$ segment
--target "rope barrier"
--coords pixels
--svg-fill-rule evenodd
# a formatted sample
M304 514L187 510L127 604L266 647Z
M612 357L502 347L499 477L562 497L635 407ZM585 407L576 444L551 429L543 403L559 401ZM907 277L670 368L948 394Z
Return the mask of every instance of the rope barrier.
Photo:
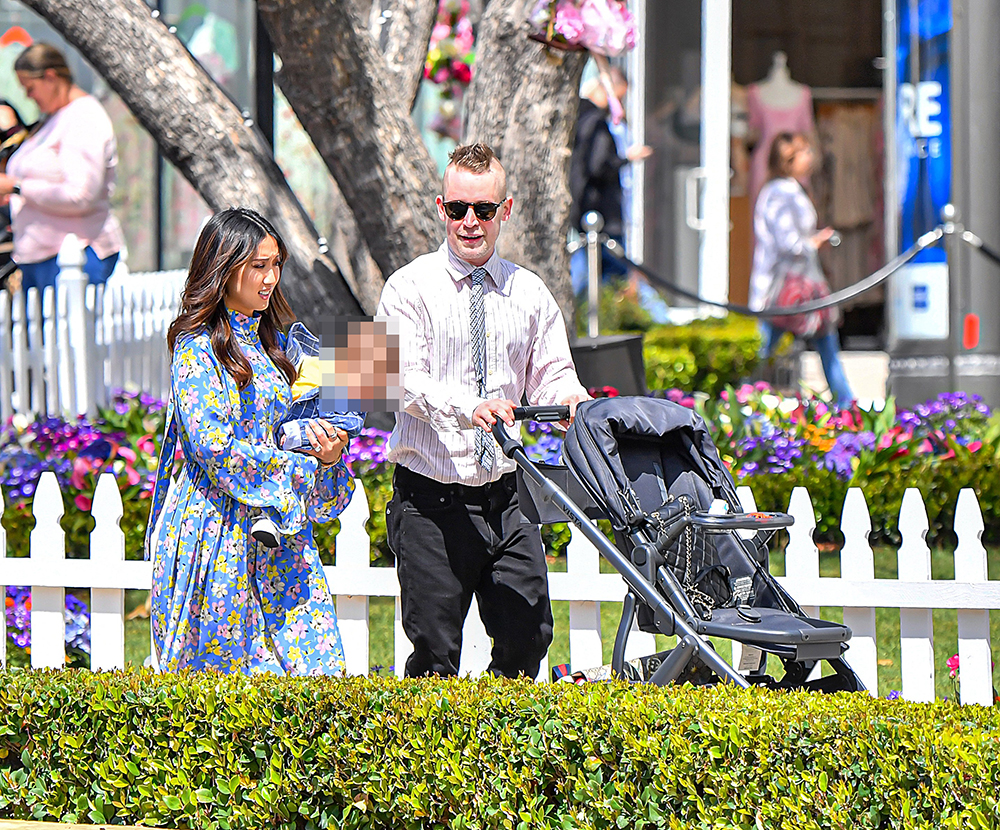
M808 313L839 305L876 287L923 250L937 244L947 232L940 226L920 237L910 248L870 275L849 287L833 293L822 299L791 306L772 306L758 311L739 304L709 300L673 284L657 273L627 257L622 246L613 239L604 237L601 241L610 253L630 267L634 268L645 276L651 284L672 294L703 304L709 305L748 316L766 318ZM1000 265L1000 256L991 251L976 237L978 244L966 240Z

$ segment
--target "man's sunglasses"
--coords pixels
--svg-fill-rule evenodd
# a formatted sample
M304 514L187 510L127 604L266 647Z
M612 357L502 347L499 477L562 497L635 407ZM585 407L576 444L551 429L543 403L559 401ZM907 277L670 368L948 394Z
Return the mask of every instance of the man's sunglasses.
M498 209L503 203L502 201L498 203L482 202L470 203L462 201L449 201L443 203L443 207L447 216L454 221L459 221L465 218L470 207L472 208L477 219L484 221L492 220L496 214Z

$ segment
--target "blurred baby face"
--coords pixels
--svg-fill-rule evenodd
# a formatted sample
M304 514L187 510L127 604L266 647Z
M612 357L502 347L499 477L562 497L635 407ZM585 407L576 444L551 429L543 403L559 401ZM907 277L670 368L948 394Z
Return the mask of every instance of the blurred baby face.
M388 317L356 318L337 318L321 323L319 353L322 375L321 407L335 411L363 411L392 412L401 410L402 392L398 319Z

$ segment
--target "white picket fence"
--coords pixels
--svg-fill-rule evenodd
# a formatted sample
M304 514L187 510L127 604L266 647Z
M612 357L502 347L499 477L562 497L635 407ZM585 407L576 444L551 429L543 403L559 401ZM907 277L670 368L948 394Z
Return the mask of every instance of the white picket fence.
M927 515L918 490L906 490L899 523L902 543L898 551L898 579L875 579L873 552L868 540L872 524L862 491L850 489L840 523L845 537L839 578L819 577L819 552L812 539L816 519L807 489L795 488L788 511L795 517L786 552L786 575L778 580L812 615L821 607L842 607L853 636L846 658L873 694L878 687L875 608L900 608L902 697L915 701L934 700L934 665L932 609L957 609L962 703L992 704L990 610L1000 609L1000 580L987 580L987 553L981 542L983 519L974 491L962 489L956 510L955 580L932 580ZM119 525L123 506L113 476L102 474L94 499L90 559L65 559L65 537L59 523L64 509L55 474L47 472L41 477L34 500L35 527L30 536L30 556L7 559L5 531L0 525L0 585L32 585L31 630L33 668L63 666L65 588L91 589L91 667L96 670L124 666L124 590L150 588L152 563L125 559L125 539ZM325 571L334 595L349 673L361 675L369 671L369 598L395 598L394 654L396 674L401 674L410 646L401 627L398 583L394 569L370 567L368 537L364 526L370 512L360 486L342 517L335 564ZM578 669L602 664L600 602L622 602L626 586L619 575L600 573L597 549L575 529L568 550L567 571L549 573L551 600L569 602L569 642L572 668ZM474 607L466 624L461 662L463 673L480 674L490 661L490 643ZM633 631L627 657L653 653L653 635ZM5 665L6 621L0 614L0 661ZM754 509L752 493L744 486L739 493L746 509ZM549 673L543 664L540 680Z
M121 262L104 286L89 285L82 269L83 255L78 239L70 234L59 253L60 275L55 289L0 292L0 421L14 414L95 415L97 406L107 405L114 389L132 387L164 399L169 381L169 367L165 341L166 328L176 315L186 271L131 273Z

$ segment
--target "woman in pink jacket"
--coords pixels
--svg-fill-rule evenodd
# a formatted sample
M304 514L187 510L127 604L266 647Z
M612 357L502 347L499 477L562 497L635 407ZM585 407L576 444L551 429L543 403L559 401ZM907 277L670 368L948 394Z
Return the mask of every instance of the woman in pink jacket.
M13 256L21 271L23 288L54 286L59 270L56 257L67 234L75 234L85 246L85 270L91 283L104 283L113 270L123 245L122 229L110 209L110 198L114 188L117 147L110 119L98 101L75 85L63 53L46 43L34 43L15 60L14 70L28 97L37 104L42 117L9 160L4 174L0 174L0 197L10 202L14 243Z

